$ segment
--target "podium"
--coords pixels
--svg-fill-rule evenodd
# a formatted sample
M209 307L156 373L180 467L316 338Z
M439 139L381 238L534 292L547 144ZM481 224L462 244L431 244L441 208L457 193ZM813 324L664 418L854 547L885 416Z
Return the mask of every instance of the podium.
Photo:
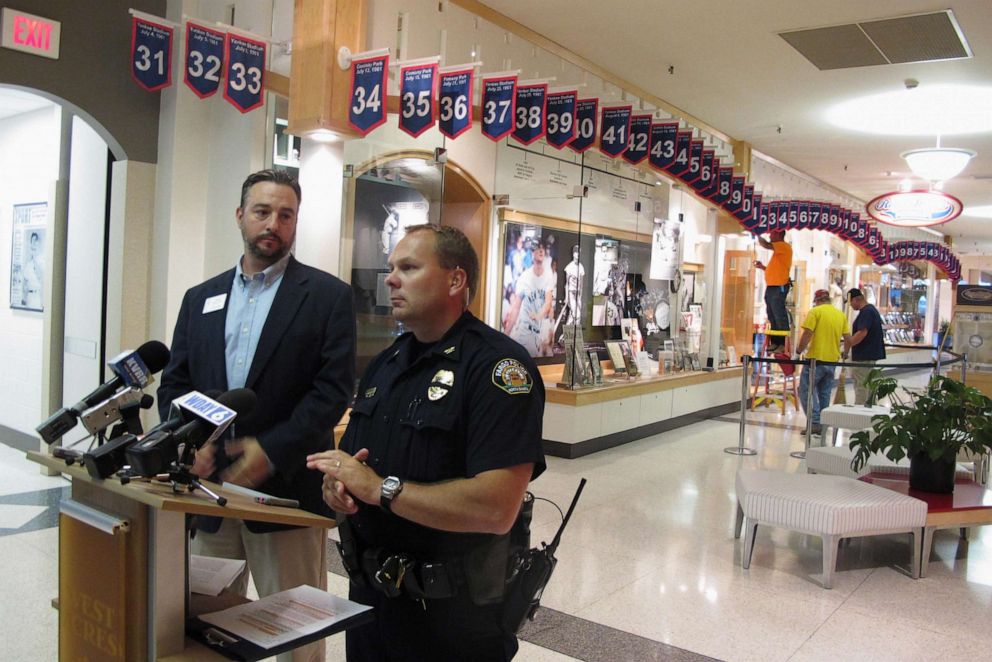
M208 515L300 526L333 528L334 520L297 509L255 504L250 498L207 482L209 488L227 498L227 504L222 507L201 491L175 493L170 483L137 478L125 485L116 477L100 480L92 478L81 464L67 465L64 460L34 451L26 453L29 460L72 477L71 498L59 506L59 660L189 660L224 659L204 646L186 639L185 630L189 608L186 515Z

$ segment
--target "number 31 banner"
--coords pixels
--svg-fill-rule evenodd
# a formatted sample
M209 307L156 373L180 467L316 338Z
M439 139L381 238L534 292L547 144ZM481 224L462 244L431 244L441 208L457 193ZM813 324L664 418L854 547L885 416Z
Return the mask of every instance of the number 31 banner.
M387 54L353 61L352 66L352 83L348 122L350 126L363 136L386 122L385 101L389 54Z
M225 44L225 34L188 22L186 34L186 68L184 78L186 84L200 99L210 97L219 90L220 73L223 66L223 60Z
M242 112L246 113L262 105L264 98L264 75L266 60L266 44L241 36L228 33L226 41L227 78L223 97Z
M173 28L135 17L132 21L131 74L139 86L149 91L156 91L171 85L171 64Z

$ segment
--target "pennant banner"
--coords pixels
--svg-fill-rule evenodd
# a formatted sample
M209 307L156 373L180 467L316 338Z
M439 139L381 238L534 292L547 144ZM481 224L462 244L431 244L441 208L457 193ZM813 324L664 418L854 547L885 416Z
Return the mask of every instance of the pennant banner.
M400 74L400 99L399 128L413 137L417 137L435 125L435 110L434 106L435 92L435 84L438 68L437 62L412 66L401 67Z
M709 198L720 207L729 199L733 173L732 167L726 167L722 166L718 168L716 176L716 185L714 193ZM769 217L769 229L774 229L771 224L771 214Z
M186 31L186 49L184 83L200 98L207 98L216 93L220 85L220 75L224 65L225 33L206 28L188 21Z
M562 149L576 138L576 107L578 100L577 91L565 91L548 94L546 109L546 140L548 144L557 149Z
M444 72L440 74L439 91L439 119L438 123L440 132L448 138L456 138L470 128L473 123L473 115L472 98L474 69L470 68L464 70Z
M569 148L578 153L582 153L588 150L595 143L596 129L596 121L598 113L598 99L578 99L576 107L576 138L568 144Z
M243 114L261 106L264 101L264 76L266 60L266 43L229 33L226 37L227 80L224 89L224 97Z
M674 161L675 155L675 146L678 127L678 123L662 123L651 125L651 145L649 159L650 165L658 170L667 171Z
M157 91L172 84L172 73L171 69L173 28L142 19L133 16L132 23L131 64L131 75L138 85L149 91Z
M515 114L514 102L517 76L510 76L491 78L483 78L482 112L482 134L495 141L502 139L513 130Z
M676 135L675 146L675 155L672 163L667 169L669 173L681 179L688 173L689 167L689 159L692 136L692 131L688 130L679 130Z
M628 142L627 148L623 153L622 158L630 164L635 165L644 161L648 157L650 139L652 115L636 115L631 118L630 127L630 136Z
M632 106L628 106L603 108L601 112L600 134L600 151L604 154L613 158L618 157L627 147L627 143L629 138Z
M704 144L702 140L691 140L689 150L689 164L686 173L682 176L682 180L686 183L691 184L700 178L702 154Z
M703 149L701 153L701 157L699 161L699 172L697 177L690 183L693 189L702 195L706 195L703 192L711 185L712 179L712 173L715 154L714 150L709 150Z
M389 54L378 56L352 61L352 70L351 97L348 124L362 136L386 122L386 84Z
M545 135L546 126L545 121L546 105L548 85L544 83L539 84L518 85L516 90L515 111L515 120L512 138L525 145L529 145Z

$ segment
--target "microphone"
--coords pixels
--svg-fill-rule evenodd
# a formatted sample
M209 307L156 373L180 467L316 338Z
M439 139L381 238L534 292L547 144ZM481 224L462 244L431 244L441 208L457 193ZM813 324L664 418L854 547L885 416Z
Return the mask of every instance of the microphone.
M95 406L85 411L80 414L80 421L90 434L95 434L104 430L119 420L129 411L137 415L137 409L149 409L154 401L153 397L145 393L138 387L128 387Z
M173 415L150 431L140 442L130 445L124 453L134 475L152 476L165 471L189 448L198 449L206 443L214 441L227 429L237 416L251 413L256 403L255 393L249 389L241 388L227 391L214 400L196 391L191 392L173 401Z
M123 386L134 387L140 389L151 383L151 376L160 371L167 365L170 355L168 348L159 341L152 340L143 344L135 351L124 352L107 363L116 376L97 388L82 400L71 407L59 409L35 429L46 443L52 444L74 427L81 413L98 405L113 395Z

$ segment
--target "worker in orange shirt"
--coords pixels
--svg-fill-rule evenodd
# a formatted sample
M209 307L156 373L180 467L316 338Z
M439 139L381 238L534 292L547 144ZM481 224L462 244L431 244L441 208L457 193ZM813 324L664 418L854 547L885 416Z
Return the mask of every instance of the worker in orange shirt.
M770 242L760 235L757 239L762 247L773 251L773 255L767 266L760 261L755 261L754 266L765 271L766 288L764 296L770 328L777 331L789 331L791 327L785 301L790 288L790 275L792 263L792 248L785 240L785 230L774 230L769 234ZM769 340L768 350L772 352L782 351L785 339L781 336L772 336Z

